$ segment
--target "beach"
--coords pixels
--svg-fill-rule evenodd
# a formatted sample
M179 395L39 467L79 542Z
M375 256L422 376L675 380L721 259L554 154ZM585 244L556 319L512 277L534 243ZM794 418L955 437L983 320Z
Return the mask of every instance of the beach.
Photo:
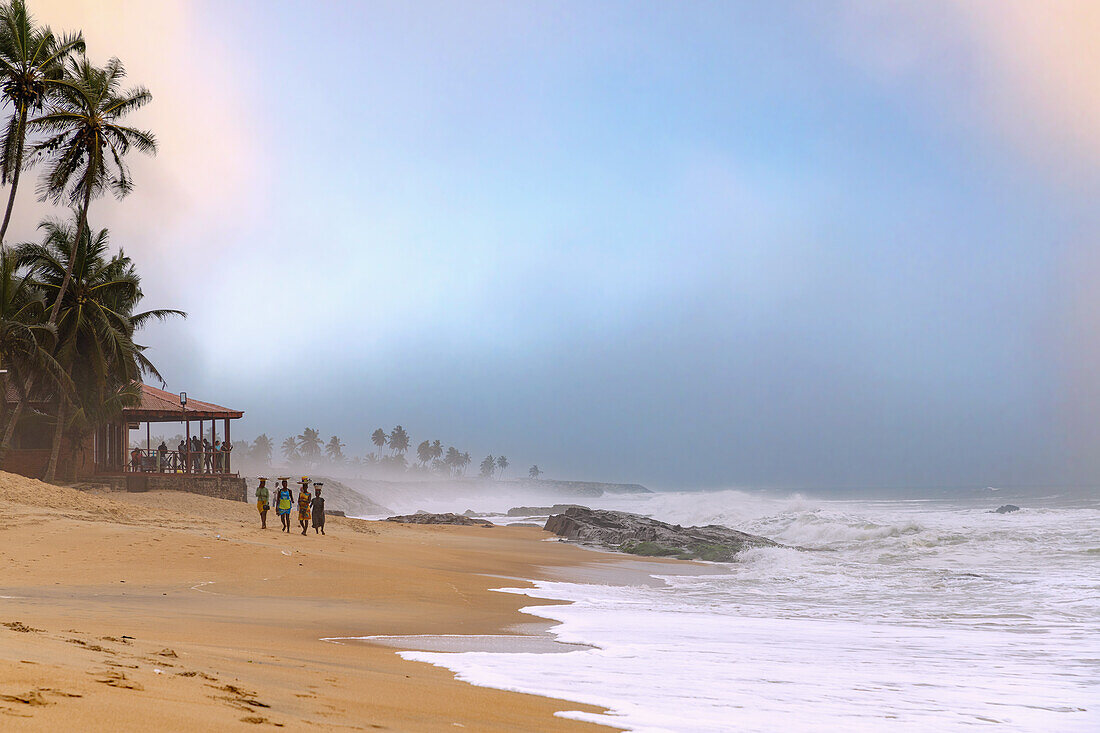
M573 567L613 566L620 558L545 540L547 533L532 527L415 526L330 517L327 536L281 533L274 515L262 531L255 506L178 492L100 493L79 491L0 472L0 568L0 727L6 730L254 730L265 725L289 729L431 731L597 731L611 728L554 716L557 711L603 712L588 705L468 685L440 667L401 659L393 648L363 643L339 643L322 639L379 635L466 635L531 633L533 619L517 609L544 602L489 590L552 576Z

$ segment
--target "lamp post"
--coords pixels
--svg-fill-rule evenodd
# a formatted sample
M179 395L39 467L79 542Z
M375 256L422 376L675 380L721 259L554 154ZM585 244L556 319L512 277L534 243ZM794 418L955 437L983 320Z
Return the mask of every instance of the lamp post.
M185 454L178 457L184 464L181 468L181 473L189 473L191 466L191 459L190 452L191 448L189 422L186 418L187 393L184 391L179 394L181 409L181 414L184 418L185 426Z

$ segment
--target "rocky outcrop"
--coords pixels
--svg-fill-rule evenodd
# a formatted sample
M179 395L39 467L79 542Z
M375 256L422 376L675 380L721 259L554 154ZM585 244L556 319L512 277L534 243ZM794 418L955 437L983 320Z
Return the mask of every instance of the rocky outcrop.
M435 514L423 512L419 512L415 514L389 517L385 521L415 524L452 525L470 525L493 526L492 522L482 519L451 513Z
M552 506L527 506L515 507L508 510L507 515L511 517L522 516L538 516L562 513L571 508L578 508L585 509L589 508L581 505L573 504L556 504Z
M755 547L774 547L782 545L766 538L745 533L722 526L685 527L669 524L639 515L622 512L572 507L561 513L550 516L545 525L546 530L568 539L644 556L667 556L682 559L699 559L724 562L732 560L739 551Z
M1020 510L1020 507L1015 505L1007 504L999 507L993 513L1003 514L1015 512Z

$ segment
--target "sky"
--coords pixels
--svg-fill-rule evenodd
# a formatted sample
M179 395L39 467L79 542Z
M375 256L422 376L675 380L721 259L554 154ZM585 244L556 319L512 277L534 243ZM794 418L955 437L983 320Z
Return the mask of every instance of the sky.
M476 456L507 454L517 476L536 463L552 478L641 482L655 488L948 486L1096 484L1100 478L1100 288L1100 211L1100 10L1089 2L472 2L468 3L36 0L31 9L57 29L83 28L93 61L117 55L155 100L132 119L161 140L157 158L133 161L137 189L126 200L96 200L90 218L135 260L144 278L147 306L185 309L188 320L150 327L142 336L170 389L245 411L233 437L287 436L309 426L342 438L355 456L370 451L369 432L402 424L414 440L438 439ZM16 207L15 234L29 239L45 209L26 195Z

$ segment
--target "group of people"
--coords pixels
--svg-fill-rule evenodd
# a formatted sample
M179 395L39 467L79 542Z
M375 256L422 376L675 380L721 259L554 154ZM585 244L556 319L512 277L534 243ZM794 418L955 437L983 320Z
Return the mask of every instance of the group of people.
M232 449L232 445L227 441L216 439L211 443L210 439L193 436L189 440L185 438L180 441L175 452L170 451L165 441L162 441L155 451L144 451L138 447L132 449L130 455L131 471L148 472L223 473L229 468L228 454Z
M216 438L213 442L204 437L191 436L189 443L186 438L181 440L177 447L178 454L181 461L191 460L191 473L223 473L228 463L228 454L232 449L232 445L228 442ZM167 446L163 441L158 448L158 455L164 457L168 452Z
M282 530L289 533L291 529L291 515L296 504L301 535L306 535L311 522L316 534L325 535L325 518L324 499L321 495L323 482L312 482L313 492L310 492L310 479L303 476L299 482L299 492L296 502L292 491L288 486L289 477L278 477L272 498L272 491L267 488L267 477L259 477L259 485L256 490L257 508L260 514L263 529L267 529L267 514L273 503L282 525Z

